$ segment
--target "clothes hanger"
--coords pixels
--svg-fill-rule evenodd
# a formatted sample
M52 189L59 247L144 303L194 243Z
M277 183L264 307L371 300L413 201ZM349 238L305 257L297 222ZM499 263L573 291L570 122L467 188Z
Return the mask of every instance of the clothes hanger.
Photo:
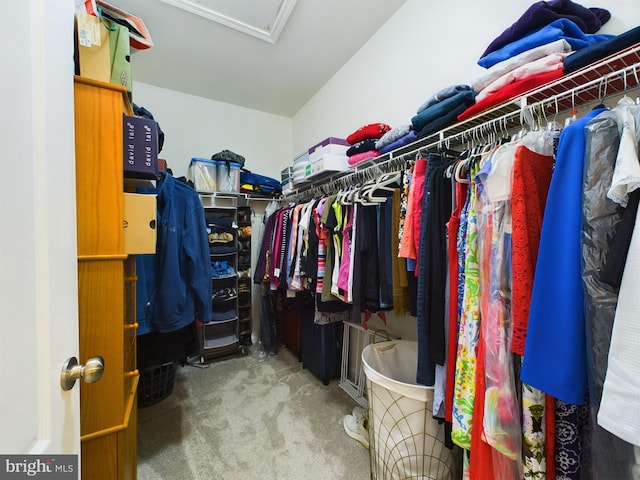
M635 87L636 85L636 88L640 86L640 80L637 72L638 64L636 63L633 68L633 74L636 82ZM636 105L640 105L640 96L638 96L635 101L636 103Z
M557 117L559 112L558 102L557 95L555 98L555 108L553 118L551 121L547 121L546 129L550 132L558 132L562 129L562 125L557 121ZM545 116L546 118L546 113Z
M374 196L375 192L380 191L385 191L392 192L400 187L402 176L402 171L397 171L395 172L387 173L379 176L373 186L368 192L367 196L370 201L381 203L387 200L387 197L378 197Z
M628 96L627 91L628 86L627 79L626 70L623 75L623 96L618 102L618 106L626 105L627 106L635 105L636 104L634 100Z
M547 128L548 120L542 102L531 106L531 117L532 129L519 140L520 144L541 155L552 156L554 151L554 144L555 134L550 134ZM545 128L541 127L545 123Z
M369 193L372 187L373 189L373 184L366 183L363 187L359 189L354 195L354 201L364 206L369 206L376 205L381 202L376 201L372 201L369 197Z
M599 102L592 110L600 109L604 108L608 108L604 101L604 97L605 99L609 75L604 75L601 79L598 87L599 97Z
M389 188L390 185L397 184L398 188L401 181L402 175L402 171L397 171L384 174L378 178L375 184L376 187L386 189L390 191L394 191L394 188Z
M438 154L444 157L456 159L460 157L461 152L451 149L450 150L449 138L444 142L439 142L438 150Z
M388 199L385 197L375 197L374 192L379 189L386 190L389 188L384 185L378 186L378 180L384 176L384 174L380 175L381 173L378 168L378 174L375 172L373 172L374 177L368 182L364 185L359 194L361 199L368 204L374 205L383 202Z
M525 126L526 120L525 116L527 111L527 106L522 106L520 110L520 117L519 115L521 129L517 133L513 135L511 140L515 142L518 141L528 133L528 131Z
M454 180L459 183L468 184L470 183L468 176L466 178L461 175L463 170L466 168L469 159L459 160L455 165L454 170Z

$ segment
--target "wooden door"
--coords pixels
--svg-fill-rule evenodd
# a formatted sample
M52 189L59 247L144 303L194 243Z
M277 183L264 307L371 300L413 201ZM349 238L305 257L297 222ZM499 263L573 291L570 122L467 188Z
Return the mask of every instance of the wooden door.
M45 455L78 454L80 449L79 406L79 387L63 392L60 385L61 368L68 357L78 356L78 330L73 108L73 46L70 35L73 27L74 0L54 1L30 0L3 4L3 26L0 30L4 74L0 76L1 114L2 184L0 191L0 312L2 330L0 337L0 381L2 388L0 399L0 453L5 454L34 454Z

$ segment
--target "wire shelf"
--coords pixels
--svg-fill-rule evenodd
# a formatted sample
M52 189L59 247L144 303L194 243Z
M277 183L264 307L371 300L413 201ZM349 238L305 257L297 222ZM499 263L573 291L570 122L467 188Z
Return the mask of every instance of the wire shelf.
M397 169L408 159L416 155L436 151L443 147L450 148L483 140L488 132L502 132L522 125L525 114L537 111L545 115L561 115L589 105L602 102L606 98L640 88L640 43L609 56L562 77L501 104L388 153L359 163L349 170L324 178L320 184L308 185L282 197L287 201L297 201L314 196L329 193L368 180Z

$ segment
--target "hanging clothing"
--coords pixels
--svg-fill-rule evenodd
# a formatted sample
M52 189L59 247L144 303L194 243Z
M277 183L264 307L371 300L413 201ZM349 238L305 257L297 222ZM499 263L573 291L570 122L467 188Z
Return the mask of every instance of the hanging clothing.
M513 344L515 353L522 352L521 347L525 344L521 377L524 382L568 403L579 404L583 403L586 384L586 350L584 328L582 272L580 246L582 207L582 173L585 160L585 125L603 110L596 110L566 127L561 134L544 214L529 313L525 336L521 325L515 327ZM549 356L548 351L553 351L555 355ZM558 370L557 365L564 365Z
M428 315L425 302L428 273L430 266L428 262L429 248L429 240L428 231L430 223L430 211L435 173L442 164L442 157L435 154L430 154L427 161L427 168L424 185L424 191L422 201L422 215L420 221L420 230L418 256L418 266L419 264L417 295L418 299L417 314L418 361L416 379L417 383L431 387L435 381L435 365L431 358L429 346L430 341L429 332Z
M393 194L392 202L393 202L392 210L391 231L391 252L390 256L392 260L392 288L393 308L395 315L404 315L409 311L408 287L406 267L406 262L395 253L399 250L400 227L401 223L400 217L401 207L401 189L396 189ZM354 215L356 212L356 206L354 206Z
M446 358L445 325L445 291L447 270L446 265L447 256L446 223L451 218L452 204L451 179L446 175L451 163L446 163L434 170L432 181L431 202L427 228L428 244L426 261L429 266L426 271L424 303L426 320L426 333L429 343L429 353L433 364L444 365Z
M509 165L515 162L505 158L504 153L513 152L517 162L519 146L515 151L498 146L491 154L477 175L477 182L480 194L481 208L478 217L480 230L484 231L478 240L481 271L480 333L478 351L478 371L476 376L484 379L476 381L476 402L483 396L483 413L474 412L474 425L477 414L482 417L481 430L485 442L492 447L493 470L496 478L519 479L523 477L522 453L522 432L516 379L512 364L509 360L512 340L512 226L512 206L509 197L501 197L502 185L491 178L496 176L500 179Z
M640 284L640 223L636 212L635 225L633 229L620 286L618 301L616 308L601 402L597 418L599 426L628 442L640 447L640 385L635 367L640 363L640 350L637 345L640 334L638 288ZM628 207L629 196L640 187L640 161L638 157L638 131L633 113L640 113L638 108L631 102L625 102L616 109L618 116L618 124L622 129L621 138L616 160L612 184L608 191L609 198L624 207Z
M596 478L631 478L631 472L634 461L634 453L631 445L605 430L596 423L597 413L600 405L610 346L613 323L618 297L618 291L600 281L599 276L608 254L611 235L621 218L621 212L619 206L606 197L606 193L611 185L620 139L616 111L605 111L587 124L586 160L583 184L582 261L584 266L582 275L585 292L585 310L588 363L588 377L591 424L591 439L592 475Z
M392 228L391 223L392 219L393 199L393 192L384 191L385 200L377 205L378 225L377 231L378 237L378 257L380 277L379 294L379 302L381 310L389 310L393 308L393 298L392 261L393 255L391 238L392 232ZM380 195L377 191L375 195Z
M448 423L452 423L452 406L454 394L455 369L458 341L458 335L460 311L458 302L458 298L461 294L458 287L459 267L459 256L457 246L457 237L459 229L461 213L467 196L467 183L456 182L455 187L456 194L455 199L455 208L447 225L448 245L448 266L449 270L448 277L449 284L448 321L447 368L445 395L445 419Z
M480 280L479 276L477 210L479 205L478 198L478 190L475 177L480 168L479 161L474 159L471 163L469 175L470 180L467 211L465 212L466 220L466 231L463 239L464 255L463 297L458 338L458 351L456 359L455 391L452 415L452 439L454 443L465 449L471 449L471 432L474 413L476 376L477 370L477 355L480 321L479 296Z
M211 285L209 244L204 211L198 195L191 186L165 172L160 172L161 176L157 185L157 254L137 261L139 282L143 287L137 295L137 309L138 335L154 332L174 332L194 322L197 314L200 321L205 324L211 320Z

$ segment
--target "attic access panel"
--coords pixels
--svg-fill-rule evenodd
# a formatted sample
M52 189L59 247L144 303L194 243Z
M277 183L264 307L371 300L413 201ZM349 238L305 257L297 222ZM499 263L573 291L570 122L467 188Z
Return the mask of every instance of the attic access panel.
M298 0L160 0L168 4L255 37L272 44L276 43L295 5Z

